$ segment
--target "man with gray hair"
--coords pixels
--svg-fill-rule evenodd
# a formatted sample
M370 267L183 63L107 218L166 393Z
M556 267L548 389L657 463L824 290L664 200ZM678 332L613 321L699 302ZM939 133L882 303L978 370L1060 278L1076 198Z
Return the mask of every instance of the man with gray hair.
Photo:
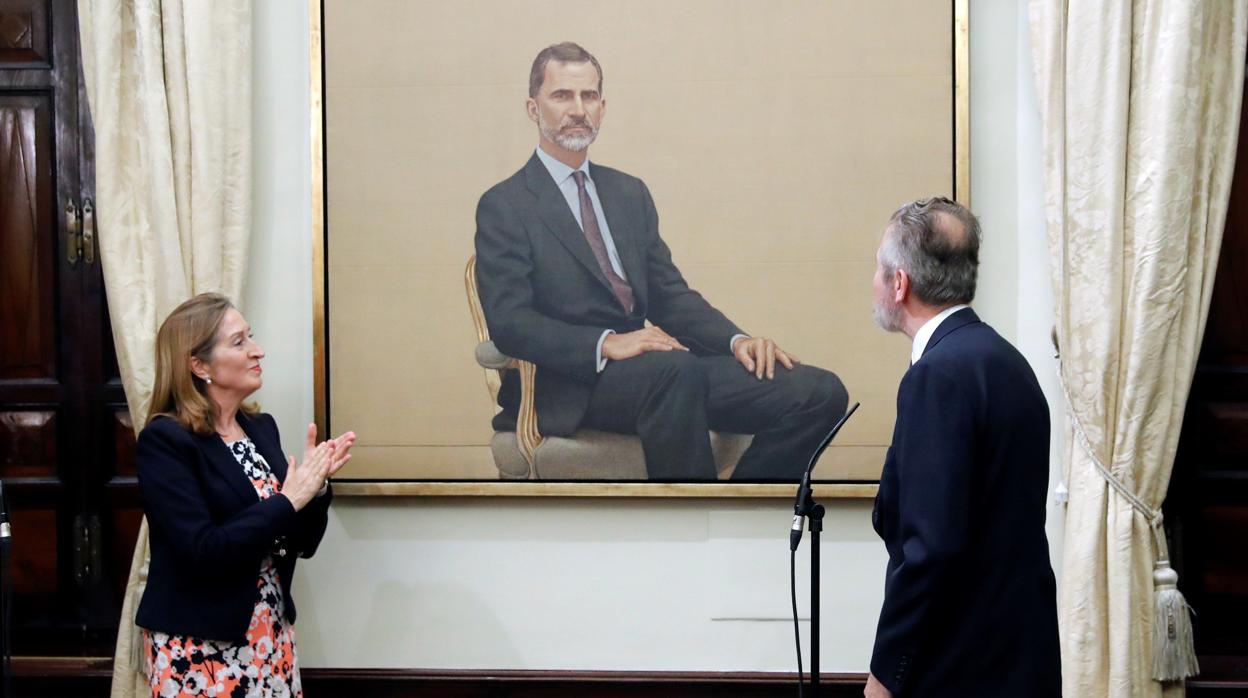
M874 316L883 330L903 332L912 339L911 365L898 388L896 423L873 512L873 524L889 552L884 595L865 696L1059 696L1061 689L1055 586L1044 528L1049 461L1049 412L1032 369L1022 355L968 307L975 294L980 238L980 224L969 210L945 198L930 198L908 203L894 212L879 247L874 284Z

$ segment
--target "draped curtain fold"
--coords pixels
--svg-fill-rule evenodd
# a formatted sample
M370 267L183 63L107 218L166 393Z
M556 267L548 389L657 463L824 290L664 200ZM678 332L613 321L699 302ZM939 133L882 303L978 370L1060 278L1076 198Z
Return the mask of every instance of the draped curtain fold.
M1164 540L1154 548L1153 528L1168 487L1190 385L1207 315L1227 209L1240 118L1248 13L1247 1L1169 2L1162 0L1030 0L1029 15L1043 135L1047 228L1052 262L1062 386L1068 400L1064 462L1069 489L1059 599L1064 691L1067 696L1116 696L1182 695L1183 683L1152 680L1153 566ZM1097 467L1097 459L1121 486L1120 492Z
M215 290L236 299L242 293L251 223L251 0L80 0L78 7L85 79L95 132L96 212L99 244L116 354L135 430L143 428L154 379L154 339L160 323L174 307L195 294ZM144 520L131 568L117 642L112 697L151 695L142 677L142 656L137 651L141 635L133 621L146 573L147 527Z

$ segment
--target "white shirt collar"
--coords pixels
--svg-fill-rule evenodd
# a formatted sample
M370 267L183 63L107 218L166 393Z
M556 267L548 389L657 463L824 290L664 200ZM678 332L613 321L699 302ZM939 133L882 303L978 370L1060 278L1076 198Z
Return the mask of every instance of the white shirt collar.
M581 171L585 173L587 178L590 179L589 161L587 157L579 168L572 168L548 154L539 146L536 149L536 154L553 178L557 185L561 185L566 180L576 171Z
M917 363L922 356L927 345L935 331L944 320L955 313L970 306L966 304L959 304L945 309L924 323L916 333L913 340L911 356L911 364Z

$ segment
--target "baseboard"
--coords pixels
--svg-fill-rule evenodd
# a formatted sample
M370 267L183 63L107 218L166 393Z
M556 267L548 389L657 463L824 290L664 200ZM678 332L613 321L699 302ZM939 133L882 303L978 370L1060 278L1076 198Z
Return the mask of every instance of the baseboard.
M796 674L753 672L702 672L461 670L327 668L312 667L301 670L305 692L310 698L346 696L353 698L394 698L418 695L427 698L563 698L591 696L605 698L790 698L796 690ZM26 698L91 698L108 696L112 672L112 659L105 657L18 657L13 660L15 696ZM866 679L865 674L825 674L821 676L822 697L860 696Z
M305 693L311 698L396 698L417 695L426 698L622 698L792 698L796 688L796 674L761 672L700 672L463 670L326 668L313 667L302 670ZM112 672L112 657L17 657L13 659L14 696L24 698L102 698L108 696ZM1198 677L1187 682L1188 698L1215 698L1248 693L1248 680ZM866 674L838 673L821 676L821 696L839 698L862 695Z
M513 671L308 668L303 671L303 683L309 695L350 695L354 698L394 698L413 695L435 698L564 698L590 696L605 698L755 698L790 697L796 693L796 674L785 673L736 672L553 671ZM821 678L821 696L861 696L866 678L865 674L824 674Z
M109 695L111 683L113 657L64 657L18 656L11 659L13 696L24 698L103 698Z

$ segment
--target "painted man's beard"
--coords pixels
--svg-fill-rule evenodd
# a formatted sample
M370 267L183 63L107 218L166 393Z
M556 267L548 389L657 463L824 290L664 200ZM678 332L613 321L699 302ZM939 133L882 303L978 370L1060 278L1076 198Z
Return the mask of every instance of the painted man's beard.
M598 130L589 119L565 119L558 130L553 129L539 116L539 128L545 137L566 150L573 152L583 152L595 141ZM588 132L580 133L569 133L562 129L578 126L586 128Z

